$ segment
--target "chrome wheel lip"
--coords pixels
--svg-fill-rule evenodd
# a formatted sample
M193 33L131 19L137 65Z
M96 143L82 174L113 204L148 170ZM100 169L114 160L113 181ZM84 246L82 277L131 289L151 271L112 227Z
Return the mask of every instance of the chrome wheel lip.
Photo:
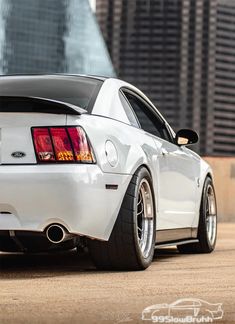
M212 185L208 185L206 195L206 227L208 240L211 246L214 246L216 240L217 228L217 218L216 201L214 189Z
M136 215L137 221L136 219L137 225L137 238L139 247L144 258L147 258L150 254L152 247L153 238L154 232L154 208L152 192L150 185L147 179L145 178L141 180L139 185L138 194L137 206Z

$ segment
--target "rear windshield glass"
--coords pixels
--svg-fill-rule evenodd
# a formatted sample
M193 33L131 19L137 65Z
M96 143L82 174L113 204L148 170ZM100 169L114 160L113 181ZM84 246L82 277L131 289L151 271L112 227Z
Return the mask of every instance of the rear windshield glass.
M31 97L38 97L48 99L50 99L72 104L82 108L90 112L92 111L92 108L102 83L103 82L99 80L80 77L73 77L49 76L45 77L41 76L26 76L24 77L6 77L0 78L0 96Z

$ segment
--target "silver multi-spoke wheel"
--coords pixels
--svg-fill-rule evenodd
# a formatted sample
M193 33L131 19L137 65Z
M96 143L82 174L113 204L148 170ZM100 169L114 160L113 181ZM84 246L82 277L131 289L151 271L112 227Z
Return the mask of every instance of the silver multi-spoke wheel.
M209 241L212 246L214 245L216 238L217 219L216 204L215 194L212 185L208 185L207 190L206 209L206 226L208 238Z
M154 215L153 200L151 188L147 180L144 177L140 183L139 187L137 207L137 229L138 243L143 256L144 257L148 257L152 248L153 237L154 233Z

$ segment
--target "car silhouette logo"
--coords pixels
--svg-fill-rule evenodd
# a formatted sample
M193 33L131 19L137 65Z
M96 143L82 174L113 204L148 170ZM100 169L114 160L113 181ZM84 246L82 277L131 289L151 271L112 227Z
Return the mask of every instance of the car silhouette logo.
M149 320L153 322L158 322L158 318L168 317L175 318L199 318L203 319L209 318L213 321L214 320L222 319L223 315L222 303L218 303L214 304L208 302L201 299L191 298L183 298L185 299L180 299L170 304L158 304L147 307L143 310L142 315L142 320Z

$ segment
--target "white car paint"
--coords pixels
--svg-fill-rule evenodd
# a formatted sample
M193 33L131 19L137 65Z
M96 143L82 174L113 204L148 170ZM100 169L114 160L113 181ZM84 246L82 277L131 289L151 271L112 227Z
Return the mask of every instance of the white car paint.
M156 204L157 230L185 228L196 228L198 225L201 196L204 181L207 174L212 175L212 171L208 164L195 153L187 148L179 146L147 133L143 130L131 126L122 105L118 92L121 87L126 87L136 92L152 105L148 98L132 85L116 79L106 79L101 88L93 108L92 115L87 114L77 115L65 115L34 113L0 113L1 159L0 174L0 230L44 231L47 226L53 223L63 224L69 232L103 240L108 240L118 215L119 210L128 185L135 171L142 165L147 166L152 176ZM31 133L31 127L54 125L79 125L83 127L87 134L94 150L97 164L93 165L76 164L72 165L37 165L33 145ZM26 153L25 157L17 160L10 154L15 151L22 151ZM108 190L104 187L108 184L118 185L118 190Z

